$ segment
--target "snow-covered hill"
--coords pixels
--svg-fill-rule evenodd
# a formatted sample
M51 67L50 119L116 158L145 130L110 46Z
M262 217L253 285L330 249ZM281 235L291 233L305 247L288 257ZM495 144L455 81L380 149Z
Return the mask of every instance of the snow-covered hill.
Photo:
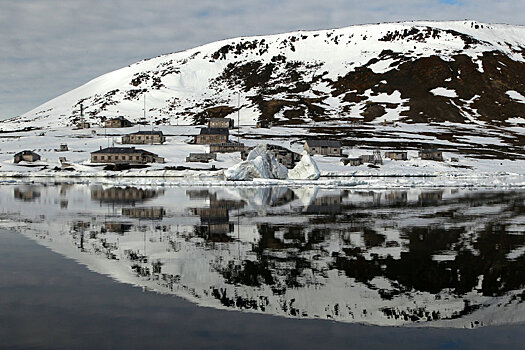
M280 125L299 124L326 121L361 121L373 123L401 121L411 123L432 121L499 125L504 126L524 123L525 85L525 27L518 26L485 24L471 21L454 22L413 22L364 25L338 29L230 39L212 43L185 51L147 59L101 76L18 117L0 124L0 130L22 129L27 127L50 128L73 125L79 120L80 104L84 106L87 120L95 124L108 117L123 116L137 122L143 118L144 99L146 99L146 121L154 121L159 124L200 124L209 116L235 116L240 103L241 124L253 124L258 120L268 120Z

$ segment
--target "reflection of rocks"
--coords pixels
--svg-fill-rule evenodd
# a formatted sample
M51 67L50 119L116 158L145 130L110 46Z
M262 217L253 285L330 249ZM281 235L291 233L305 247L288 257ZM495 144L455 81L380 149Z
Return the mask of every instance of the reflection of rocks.
M156 197L163 194L165 192L162 190L156 190L146 189L131 187L114 187L106 189L97 186L91 189L91 199L103 203L110 203L133 204L137 202L142 202Z
M122 214L131 218L148 219L162 219L166 213L163 207L145 207L143 208L133 207L131 208L122 208Z
M34 188L30 187L18 187L14 189L14 198L25 201L33 201L40 197L41 196L40 191Z

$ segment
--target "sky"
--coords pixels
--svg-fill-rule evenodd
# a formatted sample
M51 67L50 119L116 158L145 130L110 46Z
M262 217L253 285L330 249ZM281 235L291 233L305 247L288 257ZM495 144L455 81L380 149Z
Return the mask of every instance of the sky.
M332 29L358 24L412 20L475 20L483 22L525 25L525 0L357 0L188 0L0 0L0 120L22 114L105 73L118 69L143 59L191 48L222 39L244 36L272 34L301 30Z

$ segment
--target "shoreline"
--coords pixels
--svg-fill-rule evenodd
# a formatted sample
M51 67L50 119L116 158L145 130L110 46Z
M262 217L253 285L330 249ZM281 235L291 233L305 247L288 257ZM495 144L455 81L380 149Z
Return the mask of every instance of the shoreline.
M0 173L0 185L42 183L88 183L96 185L132 186L207 187L215 186L228 187L270 187L274 186L291 187L300 187L304 186L326 188L382 189L427 188L525 188L525 175L519 174L509 174L483 173L474 175L460 174L326 174L317 180L296 180L256 179L245 181L230 181L217 174L198 173L192 174L144 174L140 173L130 174L54 174L48 173L6 174Z

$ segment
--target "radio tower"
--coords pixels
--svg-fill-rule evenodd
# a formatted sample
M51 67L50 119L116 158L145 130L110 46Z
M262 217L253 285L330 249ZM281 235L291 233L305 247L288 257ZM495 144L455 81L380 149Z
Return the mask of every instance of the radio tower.
M374 164L378 164L382 165L383 163L381 155L380 149L375 149L373 154L374 156Z

